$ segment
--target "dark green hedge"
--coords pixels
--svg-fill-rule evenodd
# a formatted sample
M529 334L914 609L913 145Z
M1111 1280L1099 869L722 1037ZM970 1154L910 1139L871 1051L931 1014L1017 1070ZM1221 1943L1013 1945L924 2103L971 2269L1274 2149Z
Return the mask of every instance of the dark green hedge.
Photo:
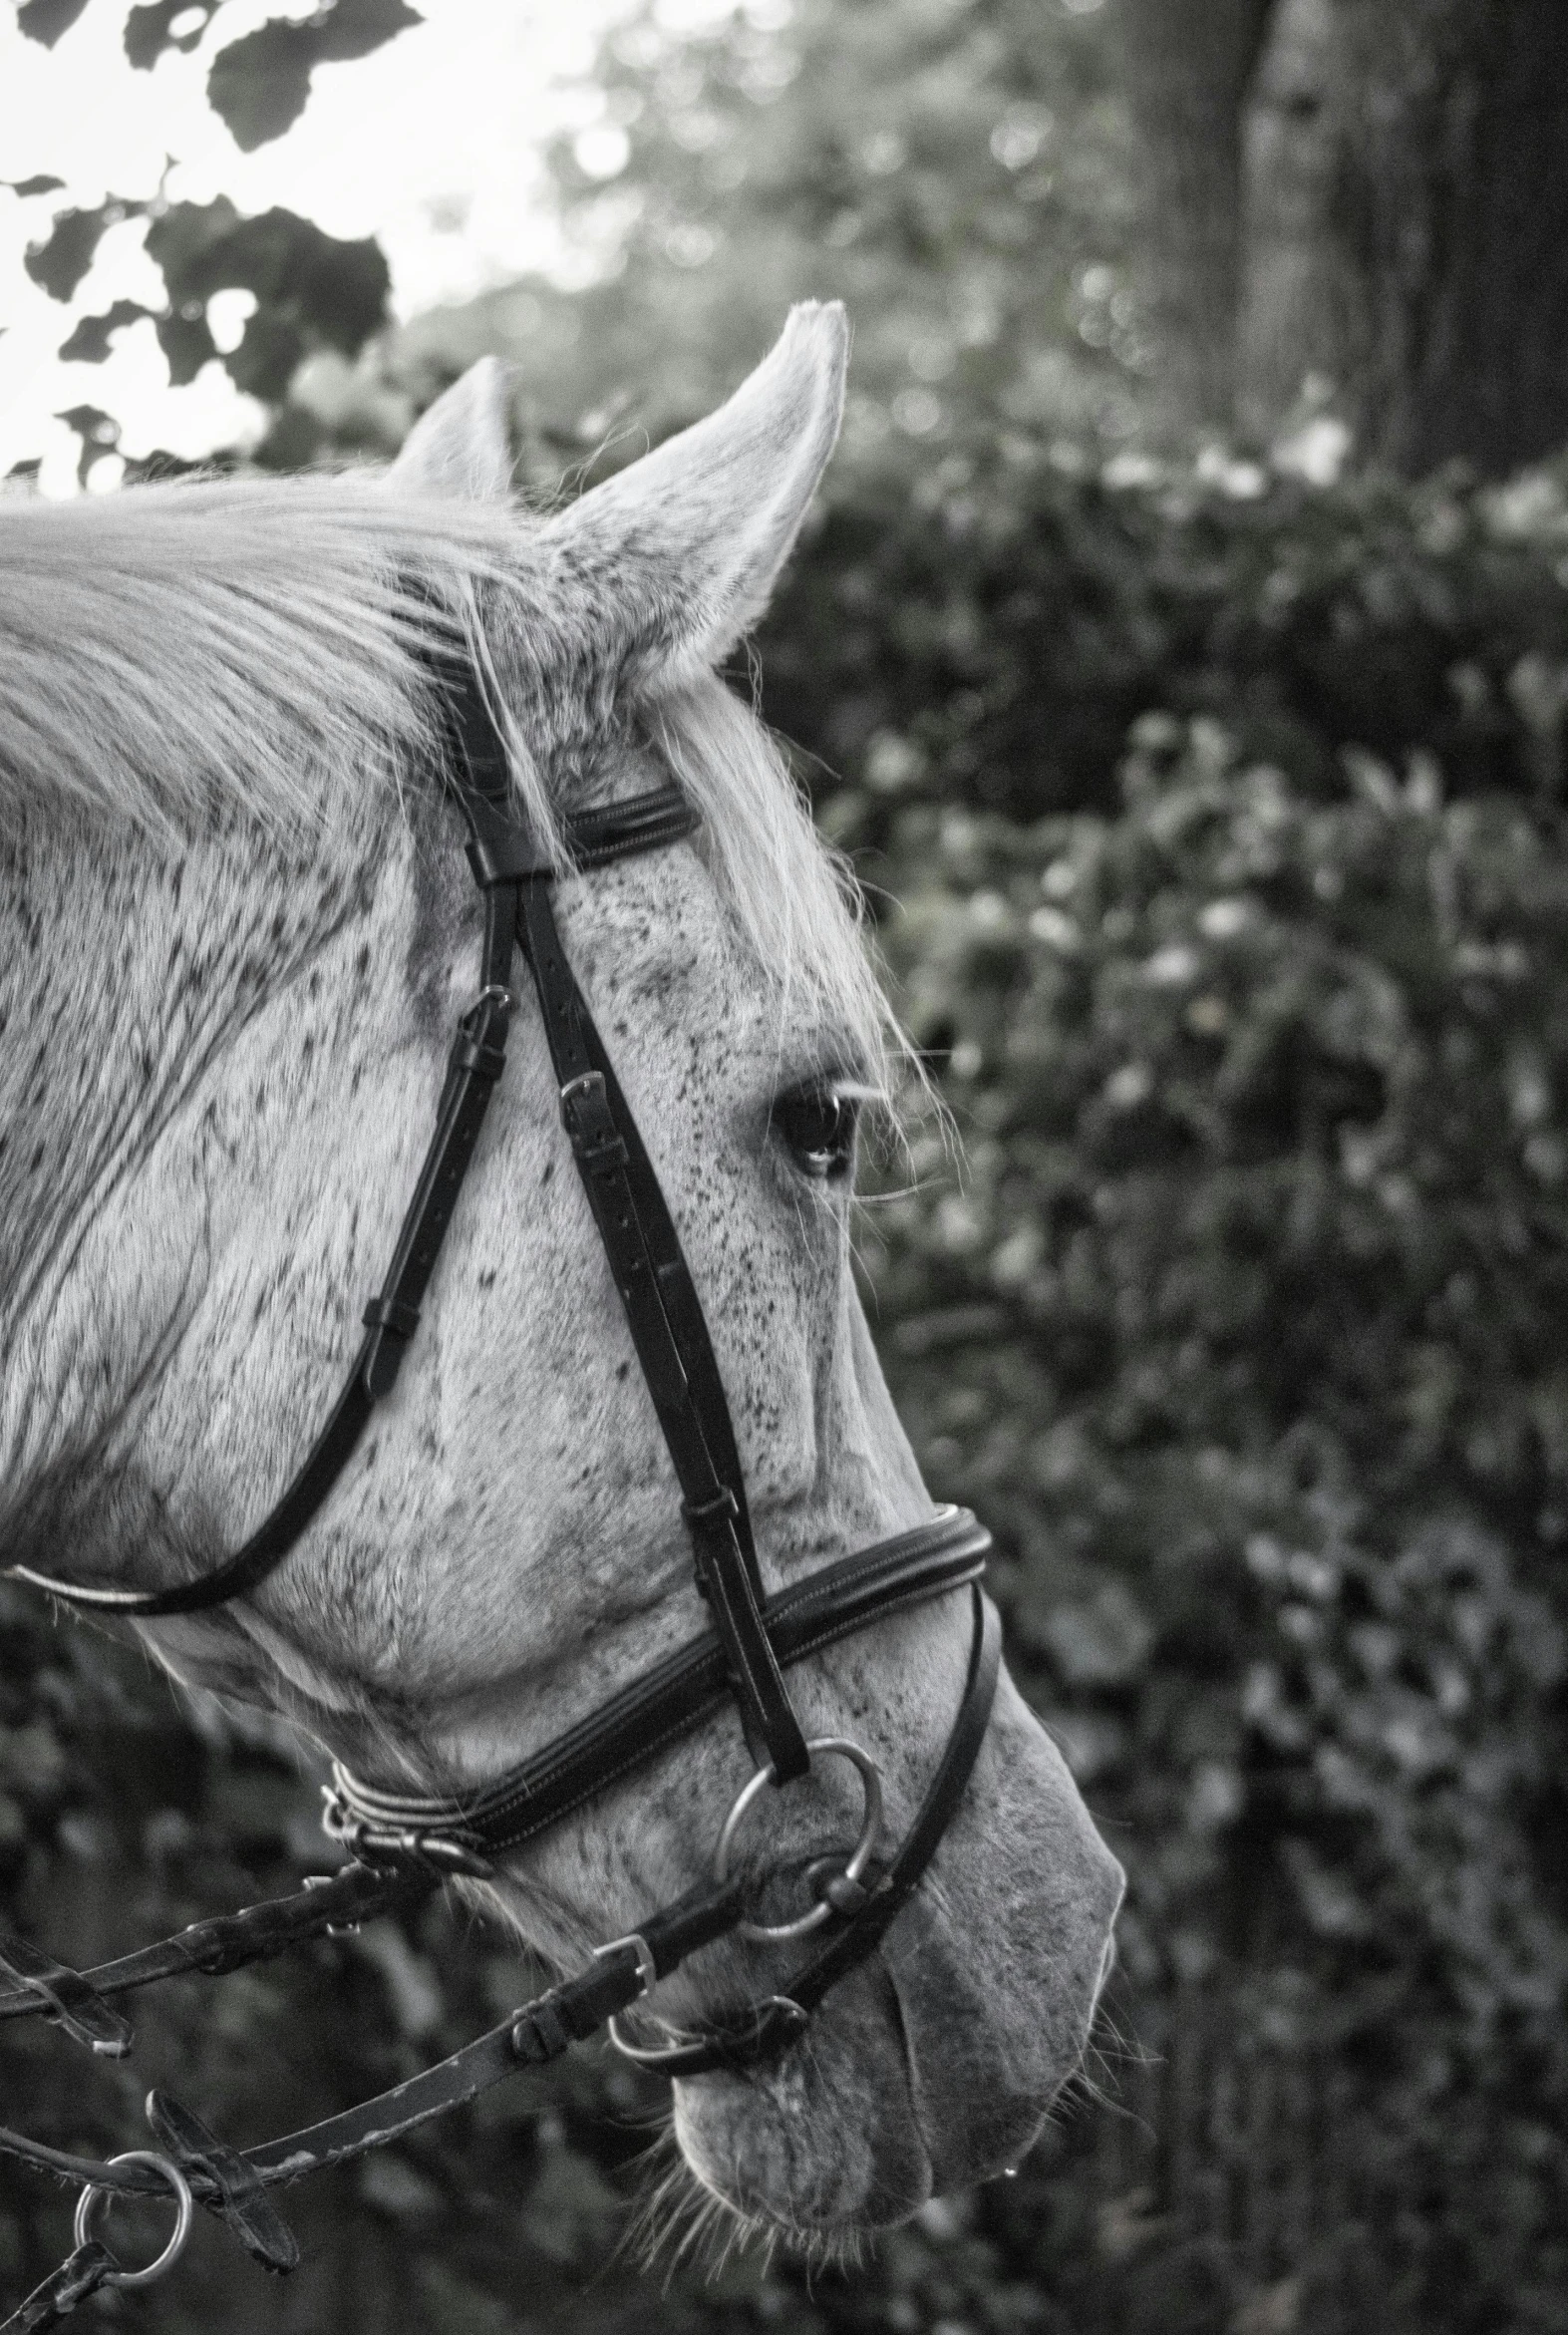
M1067 2113L1019 2179L926 2215L858 2273L806 2280L784 2264L658 2292L606 2258L624 2227L655 2097L589 2059L560 2079L542 2128L520 2094L304 2205L313 2261L292 2290L261 2290L217 2239L154 2304L159 2328L400 2327L495 2335L541 2316L587 2331L663 2323L863 2335L1475 2335L1568 2328L1568 1854L1563 1550L1568 1531L1568 854L1561 768L1568 667L1568 505L1549 477L1497 497L1457 483L1316 489L1216 461L1208 478L1143 472L1019 439L930 463L910 446L847 469L763 638L769 712L801 742L824 822L885 895L881 938L966 1147L959 1177L934 1126L883 1166L863 1238L881 1344L935 1488L975 1503L996 1525L1014 1657L1132 1876L1108 2027L1093 2075L1105 2100ZM0 1611L0 1868L19 1923L65 1950L127 1942L280 1883L310 1856L311 1797L263 1746L177 1721L161 1688L8 1597ZM391 1943L373 1934L176 2001L149 2024L147 2066L242 2136L383 2083L487 2021L519 1980L497 1942L436 1917ZM136 2089L42 2035L0 2038L7 2109L64 2140L132 2133ZM0 2268L8 2291L65 2237L64 2205L1 2171Z
M967 1173L955 1186L933 1130L892 1169L868 1250L886 1349L931 1479L1004 1532L1012 1646L1131 1870L1119 2003L1168 2070L1183 1985L1223 2034L1194 2081L1212 2097L1247 2063L1330 2106L1353 2197L1305 2167L1312 2115L1251 2139L1312 2229L1306 2247L1265 2204L1172 2196L1173 2106L1158 2080L1145 2225L1122 2265L1024 2255L1082 2323L1125 2279L1132 2327L1219 2326L1265 2297L1295 2325L1567 2326L1568 1661L1568 852L1561 746L1568 677L1568 508L1551 478L1486 496L1460 482L1313 489L1238 466L1117 486L1022 444L947 462L934 490L894 461L829 511L764 644L774 713L844 774L818 783L824 819L891 898L883 940L966 1144ZM1197 2300L1177 2294L1193 2244L1214 2254ZM1056 2175L1057 2202L1102 2177L1094 2166Z

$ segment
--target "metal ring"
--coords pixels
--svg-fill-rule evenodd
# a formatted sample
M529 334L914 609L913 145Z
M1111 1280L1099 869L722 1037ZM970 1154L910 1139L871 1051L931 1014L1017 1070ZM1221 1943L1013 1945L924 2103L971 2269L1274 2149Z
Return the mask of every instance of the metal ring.
M624 2057L640 2066L657 2069L661 2063L673 2057L681 2056L702 2038L676 2030L683 2040L660 2046L639 2046L629 2041L621 2029L620 2014L615 2014L606 2022L606 2035L613 2048Z
M192 2223L193 2201L191 2189L181 2170L168 2159L154 2152L130 2151L108 2161L111 2167L139 2164L157 2171L177 2203L174 2229L162 2250L152 2262L137 2270L114 2269L105 2274L104 2283L131 2288L152 2284L173 2266L184 2250ZM77 2202L74 2243L79 2250L90 2240L92 2219L100 2204L106 2204L116 2192L94 2185L86 2186Z
M881 1830L883 1803L879 1771L866 1753L847 1738L822 1738L807 1740L806 1753L841 1756L850 1762L861 1776L865 1803L860 1835L843 1868L845 1878L858 1883L869 1864ZM738 1827L766 1787L773 1783L775 1771L770 1764L758 1770L739 1794L722 1827L711 1867L716 1881L729 1879L730 1855ZM757 1941L780 1942L809 1934L832 1917L833 1908L820 1899L807 1913L788 1923L765 1924L742 1920L737 1926L738 1934Z

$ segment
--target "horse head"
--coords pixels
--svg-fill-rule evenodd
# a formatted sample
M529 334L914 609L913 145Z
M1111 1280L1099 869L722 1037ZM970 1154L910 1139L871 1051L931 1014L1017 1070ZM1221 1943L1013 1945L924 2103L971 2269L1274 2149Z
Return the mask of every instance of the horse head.
M763 611L833 448L847 343L840 310L805 307L728 405L550 516L512 507L500 377L481 364L423 418L381 494L341 481L138 491L107 506L7 517L0 550L0 776L5 1101L30 1140L0 1151L7 1252L0 1524L10 1560L145 1589L182 1581L243 1534L313 1431L359 1303L390 1243L444 1085L446 1033L470 999L480 910L438 788L422 637L461 632L535 831L558 852L570 817L677 781L702 824L659 851L560 872L553 912L680 1234L727 1396L765 1590L781 1591L845 1553L929 1523L933 1506L883 1381L850 1268L856 1123L887 1107L898 1052L846 890L764 731L715 670ZM375 1789L472 1795L701 1628L688 1528L620 1296L565 1142L541 1017L527 996L405 1366L289 1560L221 1608L130 1622L176 1676L281 1711ZM717 2067L676 2084L675 2134L698 2180L742 2216L816 2239L887 2223L1017 2161L1083 2054L1121 1882L1052 1742L1004 1675L969 1787L912 1901L798 2040L763 2066ZM754 1761L738 1715L726 1710L501 1858L485 1889L534 1948L563 1961L624 1932L702 1875ZM788 1682L806 1736L854 1740L879 1773L890 1838L906 1831L945 1745L970 1663L969 1600L948 1595L811 1654ZM823 1848L855 1835L857 1775L826 1760L747 1813L761 1909L783 1921ZM711 1947L658 1989L637 2033L702 2032L788 1982L790 1947L745 1935Z

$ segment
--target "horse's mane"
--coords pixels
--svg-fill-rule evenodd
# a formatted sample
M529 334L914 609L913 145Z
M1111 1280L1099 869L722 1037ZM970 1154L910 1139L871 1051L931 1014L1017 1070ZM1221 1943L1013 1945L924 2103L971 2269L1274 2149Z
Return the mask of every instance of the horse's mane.
M549 619L537 520L509 505L426 500L360 479L188 481L55 505L27 498L0 499L0 836L75 814L168 841L226 812L269 833L301 834L363 811L365 788L400 787L434 750L422 645L458 625L485 665L513 666L507 646ZM635 710L704 814L715 874L759 960L794 999L830 1016L879 1066L890 1021L858 932L857 895L819 839L767 732L719 681L709 679ZM556 809L524 748L513 778L547 830ZM527 740L530 709L516 703L513 736Z

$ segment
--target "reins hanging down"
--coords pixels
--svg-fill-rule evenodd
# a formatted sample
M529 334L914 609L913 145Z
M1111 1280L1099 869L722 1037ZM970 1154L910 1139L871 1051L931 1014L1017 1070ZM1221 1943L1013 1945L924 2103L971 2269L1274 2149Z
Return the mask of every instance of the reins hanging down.
M42 2015L100 2055L124 2056L133 2038L117 1999L167 1977L232 1970L310 1938L415 1901L455 1875L483 1878L508 1854L733 1703L759 1767L723 1826L709 1878L440 2066L309 2130L236 2152L165 2095L152 2094L147 2112L158 2147L103 2163L64 2154L0 2129L0 2152L84 2185L76 2251L0 2331L47 2328L103 2283L145 2283L177 2257L193 2202L208 2207L267 2268L290 2269L298 2253L265 2193L272 2187L391 2141L607 2026L617 2049L676 2078L756 2066L789 2047L829 1991L872 1953L916 1888L966 1790L989 1725L1000 1660L1000 1628L978 1585L991 1538L966 1510L950 1509L765 1597L733 1424L706 1318L664 1194L561 941L551 897L557 874L512 796L504 749L471 663L443 657L435 672L447 733L446 789L466 821L469 861L484 903L478 996L459 1024L429 1149L349 1380L300 1472L246 1542L206 1573L159 1591L74 1585L16 1564L11 1574L84 1609L150 1618L204 1609L255 1589L293 1551L339 1480L372 1411L396 1385L505 1055L519 945L537 997L565 1129L672 1464L710 1626L559 1738L462 1801L394 1794L335 1770L324 1823L353 1860L316 1888L193 1927L95 1970L79 1972L20 1941L0 1940L0 2019ZM864 1751L839 1737L805 1741L786 1688L784 1670L886 1616L968 1586L974 1622L965 1684L945 1749L900 1845L883 1852L881 1779ZM789 1921L763 1923L752 1914L764 1861L730 1869L736 1834L766 1786L784 1787L807 1772L813 1755L847 1759L860 1775L865 1809L857 1842L806 1864L807 1910ZM618 2021L691 1954L733 1932L773 1941L814 1934L818 1948L780 1992L739 2007L706 2032L651 2045L629 2039ZM697 820L677 787L667 786L564 823L573 867L584 872L688 836ZM175 2202L175 2232L156 2264L128 2273L92 2228L106 2197L164 2192Z

